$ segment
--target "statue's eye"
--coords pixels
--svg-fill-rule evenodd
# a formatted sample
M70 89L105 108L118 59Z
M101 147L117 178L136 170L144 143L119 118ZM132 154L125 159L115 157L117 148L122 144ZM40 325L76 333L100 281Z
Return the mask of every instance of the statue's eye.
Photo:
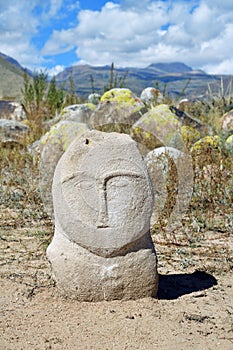
M125 177L119 177L119 178L116 184L117 187L127 187L127 186L132 184L132 179Z
M75 187L79 187L80 189L87 190L93 189L95 185L93 181L91 180L80 180L82 181L77 181L79 182L75 183Z
M118 176L114 178L110 181L109 180L108 186L111 188L116 190L122 188L130 186L132 183L132 179L130 177L124 176Z

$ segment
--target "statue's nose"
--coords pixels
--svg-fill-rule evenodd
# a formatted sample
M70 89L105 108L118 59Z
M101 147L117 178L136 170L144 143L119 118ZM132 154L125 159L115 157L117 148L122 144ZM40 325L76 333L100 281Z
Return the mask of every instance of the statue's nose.
M100 184L99 185L99 192L98 190L99 196L99 207L97 223L97 228L104 228L109 227L108 222L108 216L107 203L107 199L106 186L104 182Z

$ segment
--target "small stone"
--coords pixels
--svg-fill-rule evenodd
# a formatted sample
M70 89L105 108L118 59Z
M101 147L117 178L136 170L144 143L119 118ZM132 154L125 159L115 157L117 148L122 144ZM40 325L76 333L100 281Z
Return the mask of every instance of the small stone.
M153 87L146 87L141 93L140 97L143 102L148 106L152 105L161 104L164 98L163 94L157 89Z
M29 127L21 122L15 120L1 119L0 120L0 143L13 142L20 143L20 140L28 134L30 129Z

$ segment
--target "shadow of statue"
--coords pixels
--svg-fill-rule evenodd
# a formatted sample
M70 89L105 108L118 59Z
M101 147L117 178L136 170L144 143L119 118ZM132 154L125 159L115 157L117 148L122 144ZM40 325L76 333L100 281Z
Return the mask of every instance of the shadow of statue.
M170 300L179 298L181 296L195 292L204 290L209 288L215 285L217 285L217 281L215 277L203 271L197 271L187 274L181 274L161 275L159 276L158 299Z

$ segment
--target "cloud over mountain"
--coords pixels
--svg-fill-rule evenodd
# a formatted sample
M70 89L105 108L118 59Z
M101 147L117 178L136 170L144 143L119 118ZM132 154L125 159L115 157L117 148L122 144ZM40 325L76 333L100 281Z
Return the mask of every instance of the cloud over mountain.
M231 0L209 0L147 1L129 0L105 2L97 9L85 8L85 1L59 0L36 0L16 2L12 0L6 2L0 1L0 43L1 51L17 58L21 64L31 67L42 66L46 67L69 65L76 63L87 63L93 65L104 65L113 62L118 66L133 66L142 67L154 62L161 62L181 61L195 68L201 68L210 73L225 73L233 74L233 61L232 57L233 43L232 39L233 35L233 4ZM69 55L69 62L65 61Z

